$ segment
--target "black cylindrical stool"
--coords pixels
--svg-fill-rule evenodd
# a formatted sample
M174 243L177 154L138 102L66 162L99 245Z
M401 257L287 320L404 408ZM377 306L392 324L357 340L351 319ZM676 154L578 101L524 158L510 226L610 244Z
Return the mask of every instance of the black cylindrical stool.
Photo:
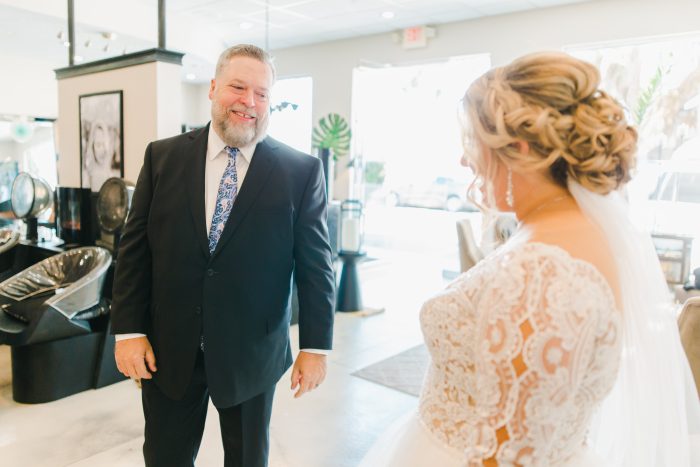
M343 263L337 294L336 307L336 311L343 312L356 312L363 309L360 284L357 268L357 263L361 261L367 254L363 252L353 252L339 251L339 257Z

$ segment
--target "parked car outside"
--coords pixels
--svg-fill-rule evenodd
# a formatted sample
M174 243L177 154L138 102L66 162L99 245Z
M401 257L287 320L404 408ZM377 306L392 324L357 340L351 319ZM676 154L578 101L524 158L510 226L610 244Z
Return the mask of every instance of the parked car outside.
M460 181L442 176L438 176L431 180L414 182L388 188L385 200L388 206L408 206L443 209L452 212L465 210L472 211L478 210L467 196L467 190L471 181Z
M660 173L656 186L649 198L650 204L649 214L650 230L657 233L672 234L689 236L694 238L692 250L691 270L700 266L700 160L695 161L671 162L664 167Z

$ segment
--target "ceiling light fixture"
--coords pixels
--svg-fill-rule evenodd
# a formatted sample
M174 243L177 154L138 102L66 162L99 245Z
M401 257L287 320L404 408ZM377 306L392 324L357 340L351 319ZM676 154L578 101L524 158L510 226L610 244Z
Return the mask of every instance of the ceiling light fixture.
M113 32L102 32L101 34L103 38L110 40L114 40L117 38L117 34Z
M69 46L70 48L70 42L68 41L64 41L63 43L64 47L68 48Z
M241 22L239 26L241 28L239 29L248 30L254 27L253 23L249 22Z
M382 18L389 20L387 19L392 19L395 17L395 13L392 11L385 11L381 14Z

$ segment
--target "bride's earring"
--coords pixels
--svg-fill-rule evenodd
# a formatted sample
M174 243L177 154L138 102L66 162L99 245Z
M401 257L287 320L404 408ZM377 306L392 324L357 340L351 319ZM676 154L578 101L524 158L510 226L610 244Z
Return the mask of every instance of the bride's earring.
M512 171L510 167L508 167L507 176L507 180L506 193L505 200L508 207L513 208L514 202L513 194L512 175Z

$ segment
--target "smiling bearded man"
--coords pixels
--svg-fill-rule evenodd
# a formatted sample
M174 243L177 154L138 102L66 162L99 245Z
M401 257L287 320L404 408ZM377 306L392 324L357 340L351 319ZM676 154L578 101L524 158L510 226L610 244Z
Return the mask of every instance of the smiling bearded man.
M236 58L233 68L230 60L220 60L217 65L216 76L211 82L209 97L212 102L211 114L213 124L225 143L231 147L239 148L264 139L269 121L269 91L275 76L271 67L253 58L243 56ZM246 90L244 86L246 77L250 80L253 75L259 77L253 89ZM253 99L248 99L248 92L253 92Z
M299 341L301 350L294 362L291 385L297 398L319 386L326 376L326 355L331 348L334 304L334 278L326 219L326 192L321 161L265 136L269 118L269 93L274 81L274 69L268 54L253 45L232 46L221 54L209 93L212 104L212 123L204 128L149 144L134 194L129 219L121 242L115 277L112 308L112 329L116 336L115 356L119 370L129 377L142 379L142 401L146 424L143 450L146 467L192 467L201 442L209 397L219 413L226 467L266 467L269 449L269 427L275 384L293 363L289 338L291 278L293 270L299 297Z

